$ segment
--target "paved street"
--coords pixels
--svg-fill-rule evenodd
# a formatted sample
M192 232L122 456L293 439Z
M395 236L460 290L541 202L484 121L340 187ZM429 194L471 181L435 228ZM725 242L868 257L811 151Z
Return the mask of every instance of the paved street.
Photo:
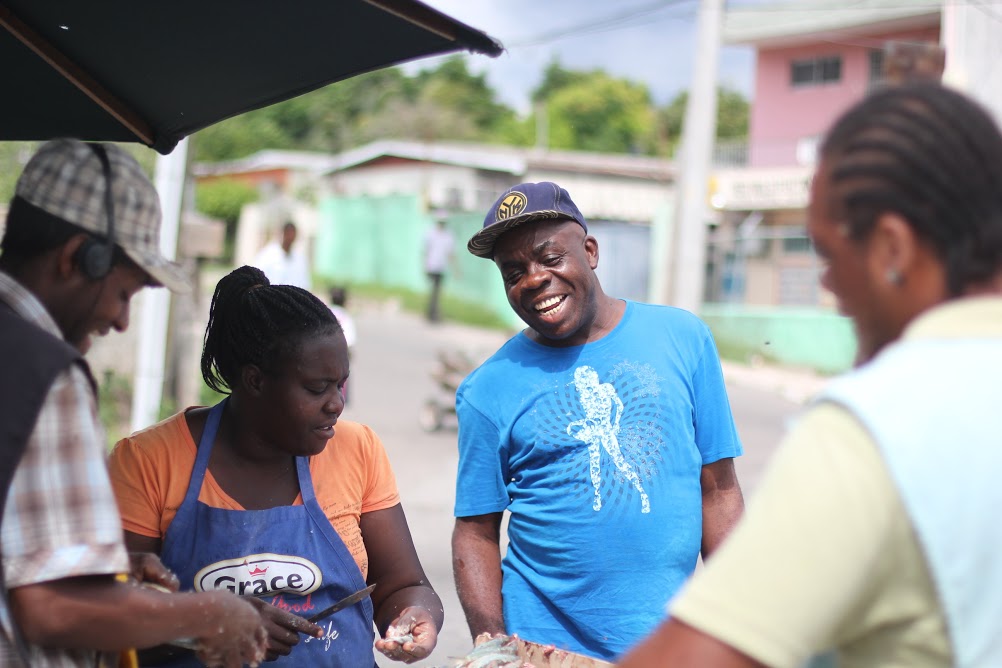
M420 427L418 417L424 402L437 393L431 377L437 350L465 349L485 358L505 339L504 335L450 324L431 326L416 316L396 311L389 306L371 306L356 312L359 340L352 367L351 402L345 412L345 418L370 424L381 437L388 450L397 475L403 502L416 546L428 575L444 602L446 619L437 650L429 660L414 665L428 668L449 665L449 657L465 655L472 646L452 581L450 540L453 523L452 512L457 458L454 429L428 433ZM768 457L783 431L785 422L799 407L788 397L805 383L778 380L766 370L752 370L726 365L730 398L747 454L738 461L738 471L746 492L753 490ZM403 665L380 658L380 667Z

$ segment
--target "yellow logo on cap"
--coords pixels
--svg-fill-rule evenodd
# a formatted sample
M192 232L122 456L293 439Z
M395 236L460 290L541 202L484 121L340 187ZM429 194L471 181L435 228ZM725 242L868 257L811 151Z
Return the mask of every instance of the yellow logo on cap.
M517 215L523 211L527 204L527 199L525 195L517 191L513 191L504 198L498 207L496 215L496 221L500 221Z

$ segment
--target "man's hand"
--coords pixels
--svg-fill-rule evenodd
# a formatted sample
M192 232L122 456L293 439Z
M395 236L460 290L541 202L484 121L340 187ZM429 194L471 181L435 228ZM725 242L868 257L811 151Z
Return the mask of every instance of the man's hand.
M204 632L196 637L199 647L196 656L210 668L241 668L245 663L255 668L265 658L268 646L268 635L261 616L252 604L228 592L215 591L198 594L204 598L210 622L204 625Z
M412 606L404 609L388 628L384 639L376 640L375 647L390 659L410 663L426 658L436 646L438 633L434 619L429 611L419 606Z
M300 642L300 633L304 633L315 638L320 638L323 634L323 628L305 619L254 597L247 597L243 600L247 600L258 612L267 633L267 648L266 661L272 661L281 656L289 655L293 647Z
M152 584L171 592L177 592L179 588L179 581L175 574L166 567L157 555L149 552L129 552L131 576L139 583Z

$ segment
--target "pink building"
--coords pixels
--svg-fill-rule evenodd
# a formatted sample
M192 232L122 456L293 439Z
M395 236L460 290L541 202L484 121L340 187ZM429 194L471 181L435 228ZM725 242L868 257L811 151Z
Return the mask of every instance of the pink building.
M812 165L818 137L843 110L862 97L880 78L884 46L891 41L918 42L940 42L941 0L910 0L906 3L864 2L835 2L823 0L797 4L796 9L757 5L730 12L726 18L725 36L728 43L753 45L756 50L755 84L749 134L749 165L753 167Z
M819 264L806 235L806 203L819 140L835 118L879 83L883 69L884 50L888 42L939 42L944 0L910 0L892 3L885 0L801 0L780 5L744 5L725 14L724 37L729 44L748 44L756 48L755 85L751 108L747 166L715 170L711 182L711 203L720 215L709 236L706 301L752 306L815 307L831 305L831 296L818 285Z

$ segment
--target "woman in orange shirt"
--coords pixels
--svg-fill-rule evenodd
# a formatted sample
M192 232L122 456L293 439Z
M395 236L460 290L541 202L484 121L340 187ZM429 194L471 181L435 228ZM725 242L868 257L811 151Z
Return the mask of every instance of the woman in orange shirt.
M207 385L230 396L212 408L191 408L117 443L109 463L129 549L156 553L180 578L183 590L227 589L248 597L260 610L270 634L269 658L286 665L373 666L373 622L382 636L374 645L390 658L410 662L426 657L434 648L443 618L442 603L425 576L411 539L388 458L377 436L365 425L338 421L344 406L342 390L349 373L346 340L329 308L309 292L293 286L273 286L259 269L241 266L219 281L213 296L200 366ZM369 597L313 625L305 619L370 583L377 585ZM198 665L192 654L175 654L159 665Z

